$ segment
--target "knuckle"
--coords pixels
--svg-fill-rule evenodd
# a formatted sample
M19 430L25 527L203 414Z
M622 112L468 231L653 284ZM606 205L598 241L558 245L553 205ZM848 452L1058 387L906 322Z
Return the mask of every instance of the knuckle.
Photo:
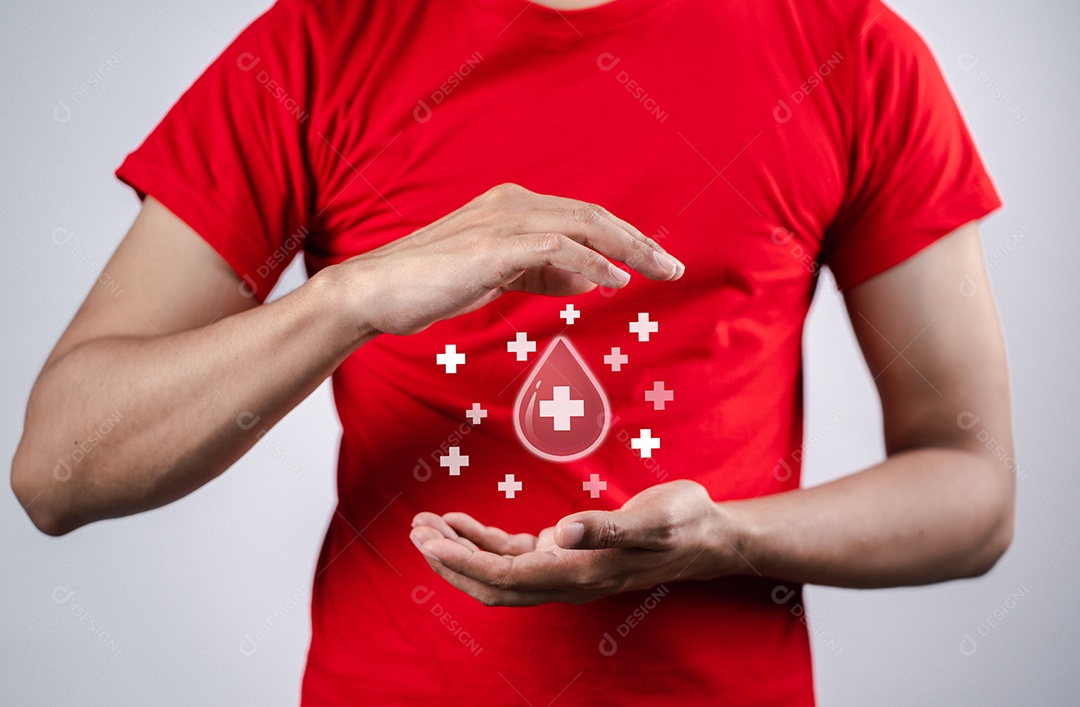
M584 271L607 271L608 261L605 257L590 249L583 248L580 255L581 261Z
M587 202L583 202L580 206L576 207L573 211L573 215L575 220L582 223L589 224L603 222L611 216L606 209L596 204Z
M614 519L610 518L605 518L601 522L597 530L597 544L603 547L611 547L617 545L622 541L624 533L622 529Z
M498 200L503 200L518 196L526 191L524 188L517 184L510 182L506 182L497 185L488 190L487 195Z
M553 232L539 234L533 241L533 246L536 252L547 255L553 254L565 246L565 243L568 239L564 235Z

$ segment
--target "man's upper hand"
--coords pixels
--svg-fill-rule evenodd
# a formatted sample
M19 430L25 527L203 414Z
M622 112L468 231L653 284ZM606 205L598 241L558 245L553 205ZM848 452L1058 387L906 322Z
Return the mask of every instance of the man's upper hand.
M559 296L584 293L596 287L622 288L631 276L610 261L619 261L654 281L680 278L685 267L633 226L597 205L572 199L539 194L513 184L501 184L423 229L333 267L334 275L344 285L342 301L357 320L383 333L412 334L438 321L479 308L504 293L512 290ZM358 292L369 296L350 296Z

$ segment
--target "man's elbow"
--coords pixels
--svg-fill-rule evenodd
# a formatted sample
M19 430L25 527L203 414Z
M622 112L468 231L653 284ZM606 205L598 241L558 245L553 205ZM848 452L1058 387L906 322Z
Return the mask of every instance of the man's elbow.
M988 513L990 517L983 541L973 554L975 561L972 565L969 577L979 577L989 572L1006 553L1012 542L1015 531L1015 495L1010 478L1008 489L1003 489L992 505L992 510Z
M71 514L64 510L65 505L53 484L52 475L42 469L35 468L20 446L13 458L10 479L11 488L20 504L38 530L48 535L56 537L64 535L78 528L81 524Z

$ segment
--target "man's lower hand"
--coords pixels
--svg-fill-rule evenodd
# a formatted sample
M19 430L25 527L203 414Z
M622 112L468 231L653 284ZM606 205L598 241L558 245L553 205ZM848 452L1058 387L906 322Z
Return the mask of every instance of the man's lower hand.
M510 534L498 528L487 527L467 514L454 512L441 515L423 511L414 518L410 537L434 571L454 586L488 606L529 606L552 602L582 604L618 592L648 589L664 582L688 579L709 579L737 572L745 566L731 537L736 533L731 514L712 500L703 485L686 479L653 486L633 497L618 511L589 511L572 514L536 535Z

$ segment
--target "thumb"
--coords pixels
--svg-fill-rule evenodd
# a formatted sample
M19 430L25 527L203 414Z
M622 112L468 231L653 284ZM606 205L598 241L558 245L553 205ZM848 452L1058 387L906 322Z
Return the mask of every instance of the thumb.
M602 511L592 511L579 513L568 516L559 521L554 531L555 541L560 547L571 549L640 548L659 550L667 547L662 535L646 515L638 512L617 510L608 512Z

